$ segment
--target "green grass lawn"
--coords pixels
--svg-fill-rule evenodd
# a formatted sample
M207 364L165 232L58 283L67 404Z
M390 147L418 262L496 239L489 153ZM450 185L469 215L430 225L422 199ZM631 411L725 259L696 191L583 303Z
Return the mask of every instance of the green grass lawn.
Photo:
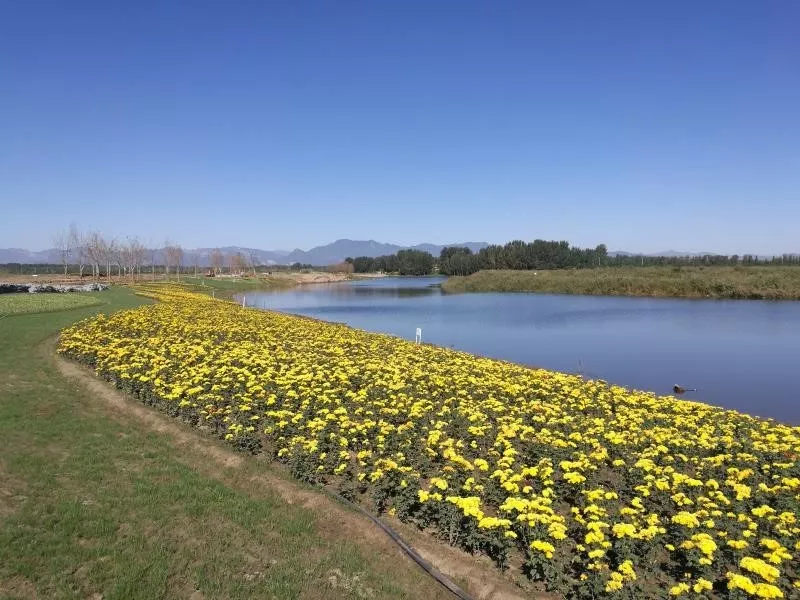
M96 305L103 302L102 296L105 292L76 292L74 293L46 293L36 294L26 293L4 294L0 295L0 317L9 315L59 311Z
M447 598L447 593L406 559L380 534L358 534L343 525L342 509L324 497L312 505L290 504L268 485L257 483L259 474L275 468L252 457L242 457L240 468L219 468L164 433L96 399L82 382L60 375L54 353L54 336L64 326L95 313L133 307L146 301L123 287L102 292L102 305L59 312L10 316L0 320L0 598L22 597L119 599L188 598ZM206 442L227 449L209 436ZM287 477L276 470L272 478Z

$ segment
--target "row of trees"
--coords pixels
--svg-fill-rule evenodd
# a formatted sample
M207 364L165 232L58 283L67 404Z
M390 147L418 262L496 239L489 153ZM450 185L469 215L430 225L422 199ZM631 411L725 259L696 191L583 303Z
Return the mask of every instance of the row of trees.
M491 245L481 249L467 264L471 267L472 272L482 269L509 269L526 270L549 269L578 268L589 268L602 266L607 258L607 251L606 246L602 244L592 249L572 246L566 241L555 241L535 240L529 243L520 240L516 240L503 245Z
M401 250L396 254L376 257L367 257L347 258L345 262L352 264L354 273L385 272L394 272L404 275L428 275L434 272L436 262L434 258L429 252L411 249Z
M403 275L426 275L434 272L437 268L440 273L446 275L468 275L482 269L537 269L586 268L600 266L607 263L607 251L605 245L600 245L593 249L584 249L570 246L566 241L549 241L539 240L529 243L517 240L504 245L490 245L476 253L465 247L449 247L443 248L437 261L430 253L417 250L401 250L395 255L372 257L348 258L356 273L377 272L397 272Z
M706 254L693 256L655 256L625 255L609 256L607 262L609 266L768 266L800 266L800 254L784 254L780 256L762 257L748 254L744 255L726 255Z
M527 270L577 268L590 268L605 265L608 257L606 246L601 244L594 248L581 248L572 246L566 241L555 241L535 240L529 243L520 240L516 240L503 245L491 245L482 249L477 253L473 253L469 248L449 247L442 250L439 259L439 272L446 275L468 275L482 269L504 269Z
M64 275L68 274L70 266L75 266L81 278L86 268L90 266L92 277L98 278L102 275L110 278L116 269L116 276L140 276L143 270L149 270L153 276L158 272L169 276L172 272L179 278L182 273L187 273L193 268L195 277L200 270L200 256L198 252L186 253L180 245L166 241L161 248L148 248L135 237L129 237L124 240L110 239L95 231L83 233L73 223L68 230L59 232L52 236L52 243L59 256ZM221 274L226 270L233 274L242 274L250 271L254 274L260 263L254 253L247 256L240 252L225 255L219 248L210 252L209 262L214 274ZM185 266L187 259L190 264Z
M373 257L364 256L353 258L348 257L345 261L353 264L355 273L372 273L377 272L394 273L399 271L399 263L396 254Z
M766 258L749 255L654 256L630 255L619 255L609 256L605 245L601 244L593 248L583 248L572 246L566 241L554 241L536 240L529 242L516 240L503 245L490 245L475 253L464 247L444 247L437 260L425 252L410 250L401 251L396 255L348 259L352 264L356 273L374 272L378 271L420 275L430 274L435 270L444 275L469 275L483 269L545 270L549 269L590 268L616 266L747 266L770 265L800 266L800 255L792 254ZM409 253L415 253L414 260L402 259ZM423 261L417 254L428 256Z
M79 275L83 276L86 266L91 267L93 276L99 279L102 268L109 277L115 267L119 275L139 275L146 261L147 249L137 238L128 238L123 241L106 238L97 232L82 233L74 224L67 230L56 233L52 239L54 247L57 251L66 276L71 263L77 265ZM180 247L170 246L164 249L171 260L179 261Z

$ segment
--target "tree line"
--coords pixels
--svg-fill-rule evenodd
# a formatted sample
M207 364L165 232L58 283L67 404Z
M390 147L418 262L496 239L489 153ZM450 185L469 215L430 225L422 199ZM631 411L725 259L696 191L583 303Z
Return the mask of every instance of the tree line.
M436 259L428 252L417 250L401 250L397 254L377 257L359 257L345 259L353 264L355 273L378 272L396 272L402 275L428 275L436 270L443 275L468 275L483 269L534 269L585 268L603 265L607 256L606 246L601 245L593 249L583 249L571 246L568 242L561 242L537 240L530 243L517 240L504 245L490 245L475 253L465 247L446 247L441 250L440 256Z
M503 245L490 245L473 254L468 248L445 248L441 251L439 269L443 275L467 275L485 269L539 270L543 269L590 268L602 266L607 258L607 250L605 245L599 245L595 248L581 248L572 246L566 241L554 241L536 240L529 242L515 240Z
M580 269L621 266L748 266L773 265L800 266L800 254L788 254L766 258L748 254L744 255L653 256L633 255L609 255L605 245L601 244L593 248L579 248L566 241L535 240L531 242L516 240L503 245L490 245L475 253L465 247L444 247L437 259L427 252L416 250L403 250L394 255L348 258L355 273L382 272L406 275L427 275L437 271L443 275L469 275L480 270L523 270Z
M68 275L71 266L81 278L91 270L91 276L96 279L113 275L138 277L149 272L153 276L160 274L167 276L174 273L179 279L181 274L193 273L195 277L204 270L199 252L187 252L178 244L167 241L160 247L148 248L135 237L121 239L109 238L96 231L82 232L73 224L66 230L57 232L51 239L54 248L58 254L64 275ZM225 254L219 249L213 249L208 258L210 269L206 269L208 274L220 275L225 272L232 274L244 274L250 271L255 275L255 270L262 265L253 252L247 255L241 252ZM23 265L18 265L21 273Z
M434 272L436 261L429 252L411 249L399 251L395 254L376 257L368 257L364 256L355 258L349 257L344 261L353 265L353 272L358 273L383 272L388 273L398 273L402 275L428 275Z
M608 257L607 266L800 266L800 254L783 254L779 256L763 257L751 254L737 255L704 254L692 256L658 256L620 255Z

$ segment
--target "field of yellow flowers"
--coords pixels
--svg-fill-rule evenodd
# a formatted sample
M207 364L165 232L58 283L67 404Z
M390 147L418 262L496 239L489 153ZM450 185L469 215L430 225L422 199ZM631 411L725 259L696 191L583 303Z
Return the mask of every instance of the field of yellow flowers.
M374 507L431 531L456 546L491 556L501 568L520 568L547 589L571 598L800 598L800 429L705 405L626 389L570 375L524 367L300 317L254 310L165 286L149 286L141 291L161 302L81 322L61 333L59 351L85 364L142 400L220 435L242 450L271 452L302 480L328 484L350 499L371 501Z

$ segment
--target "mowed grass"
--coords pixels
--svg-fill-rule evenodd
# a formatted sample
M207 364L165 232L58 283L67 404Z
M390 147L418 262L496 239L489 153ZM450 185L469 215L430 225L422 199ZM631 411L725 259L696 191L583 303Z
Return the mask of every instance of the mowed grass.
M617 267L585 269L525 271L505 270L486 270L464 277L450 277L442 286L444 291L453 293L470 292L530 292L621 296L707 298L786 300L800 300L800 267L672 267Z
M0 320L0 598L24 597L129 599L134 598L275 598L446 597L439 586L395 552L383 551L348 533L318 510L288 503L270 489L256 488L248 482L270 466L245 457L245 468L217 473L212 465L140 421L118 414L89 394L80 382L61 376L54 360L54 334L70 323L93 314L136 306L146 301L121 287L103 292L104 305L62 312L11 316Z
M96 305L103 302L102 297L103 292L93 292L79 293L48 293L34 294L26 293L4 294L0 295L0 317L11 315L59 311Z

